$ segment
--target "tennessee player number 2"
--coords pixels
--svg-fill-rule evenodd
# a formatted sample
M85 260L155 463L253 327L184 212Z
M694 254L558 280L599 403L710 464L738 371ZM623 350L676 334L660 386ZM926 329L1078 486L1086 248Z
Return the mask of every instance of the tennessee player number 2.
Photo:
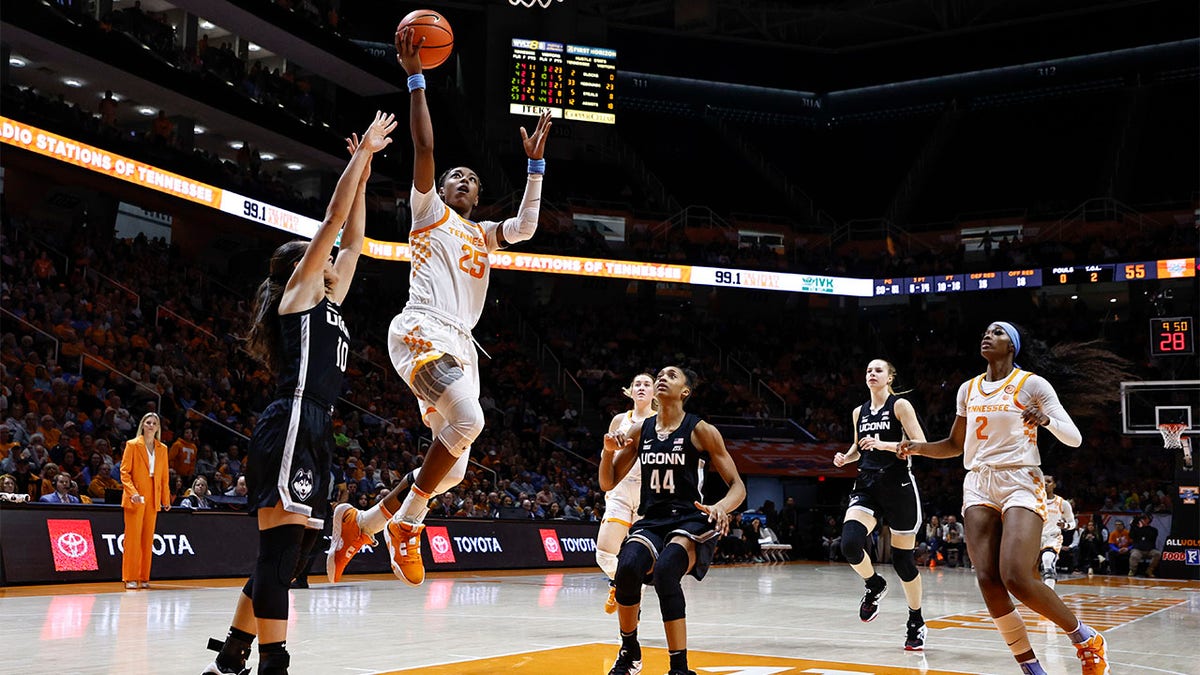
M975 431L977 440L988 440L988 435L984 432L988 424L988 418L983 415L976 416L976 422L977 426Z
M462 250L464 254L459 260L459 269L467 273L474 278L479 279L483 277L486 267L487 257L487 253L476 249L470 246L463 245Z

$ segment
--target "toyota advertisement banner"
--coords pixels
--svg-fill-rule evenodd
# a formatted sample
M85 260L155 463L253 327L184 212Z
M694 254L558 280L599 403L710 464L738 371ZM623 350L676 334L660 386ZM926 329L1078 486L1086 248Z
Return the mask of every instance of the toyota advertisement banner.
M4 505L0 507L0 563L4 584L98 581L120 581L123 544L123 517L119 507ZM421 541L427 571L584 567L595 566L595 539L599 524L574 521L501 521L458 519L429 521ZM253 567L258 543L256 519L245 514L198 512L176 509L158 514L151 579L165 579L246 576ZM378 546L365 548L350 564L346 573L390 573L388 555L381 533ZM323 574L323 560L312 566L315 576ZM323 550L329 546L327 537L319 545Z
M469 570L586 567L595 566L596 537L599 524L561 520L543 520L499 521L475 519L427 520L422 539L422 555L428 573L444 570ZM347 573L390 572L390 567L386 547L380 534L378 546L365 548L347 567Z

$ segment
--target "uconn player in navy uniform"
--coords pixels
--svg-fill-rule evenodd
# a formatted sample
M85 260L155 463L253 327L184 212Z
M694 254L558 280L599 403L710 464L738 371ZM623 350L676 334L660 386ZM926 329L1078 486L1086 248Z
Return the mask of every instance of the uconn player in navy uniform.
M363 242L365 222L364 190L373 154L387 147L396 124L393 116L378 113L360 141L356 134L346 141L352 156L337 185L324 219L310 243L298 239L281 245L271 258L268 278L260 285L255 304L255 318L247 339L249 351L268 365L277 377L276 398L258 417L247 455L248 505L257 515L260 534L257 563L240 596L226 641L209 641L220 654L202 673L249 673L245 666L254 637L259 637L259 675L286 675L290 659L286 649L289 585L319 536L328 505L326 499L333 441L331 415L334 401L340 392L349 353L349 335L340 313L340 305L349 290ZM336 261L329 255L340 231L342 236Z
M918 490L910 468L911 460L899 459L895 452L904 438L924 441L925 437L911 403L895 394L892 387L896 372L891 362L876 358L867 365L866 383L870 392L870 399L852 411L855 439L849 451L835 454L834 464L840 467L850 462L859 461L859 475L852 489L841 538L842 553L854 570L865 580L866 590L860 604L860 619L864 622L872 621L879 612L879 601L887 594L887 582L874 569L870 558L865 555L865 544L882 516L890 529L893 565L902 582L909 609L905 650L922 651L927 633L921 612L922 584L913 554L916 533L923 521Z
M636 461L640 461L642 488L638 513L643 517L633 524L619 552L615 580L617 608L622 644L609 675L636 675L642 668L640 646L637 639L642 585L650 578L658 594L670 658L670 675L695 675L687 666L685 601L680 582L689 573L698 580L704 578L712 559L718 537L728 532L730 513L746 498L745 486L718 430L695 415L684 413L683 404L697 384L695 372L671 365L658 373L655 392L659 405L658 414L630 430L628 437L621 428L606 435L600 466L600 487L606 491L614 489ZM726 497L709 506L700 502L705 463L711 463L729 487Z

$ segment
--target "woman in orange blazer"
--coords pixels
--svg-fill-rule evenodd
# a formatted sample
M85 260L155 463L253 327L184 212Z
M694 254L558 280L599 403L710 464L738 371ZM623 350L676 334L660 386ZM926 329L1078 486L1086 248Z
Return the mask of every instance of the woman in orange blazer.
M146 413L139 423L137 436L128 441L121 461L122 503L125 527L122 574L126 589L148 588L153 549L153 542L158 509L171 510L171 500L168 484L169 471L167 446L161 442L160 420L156 413Z

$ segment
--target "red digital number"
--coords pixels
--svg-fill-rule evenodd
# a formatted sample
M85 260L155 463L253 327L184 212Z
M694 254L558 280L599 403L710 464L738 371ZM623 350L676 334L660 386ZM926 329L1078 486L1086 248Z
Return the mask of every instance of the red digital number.
M1181 332L1169 332L1161 335L1159 349L1164 352L1181 351L1185 349L1185 334Z

